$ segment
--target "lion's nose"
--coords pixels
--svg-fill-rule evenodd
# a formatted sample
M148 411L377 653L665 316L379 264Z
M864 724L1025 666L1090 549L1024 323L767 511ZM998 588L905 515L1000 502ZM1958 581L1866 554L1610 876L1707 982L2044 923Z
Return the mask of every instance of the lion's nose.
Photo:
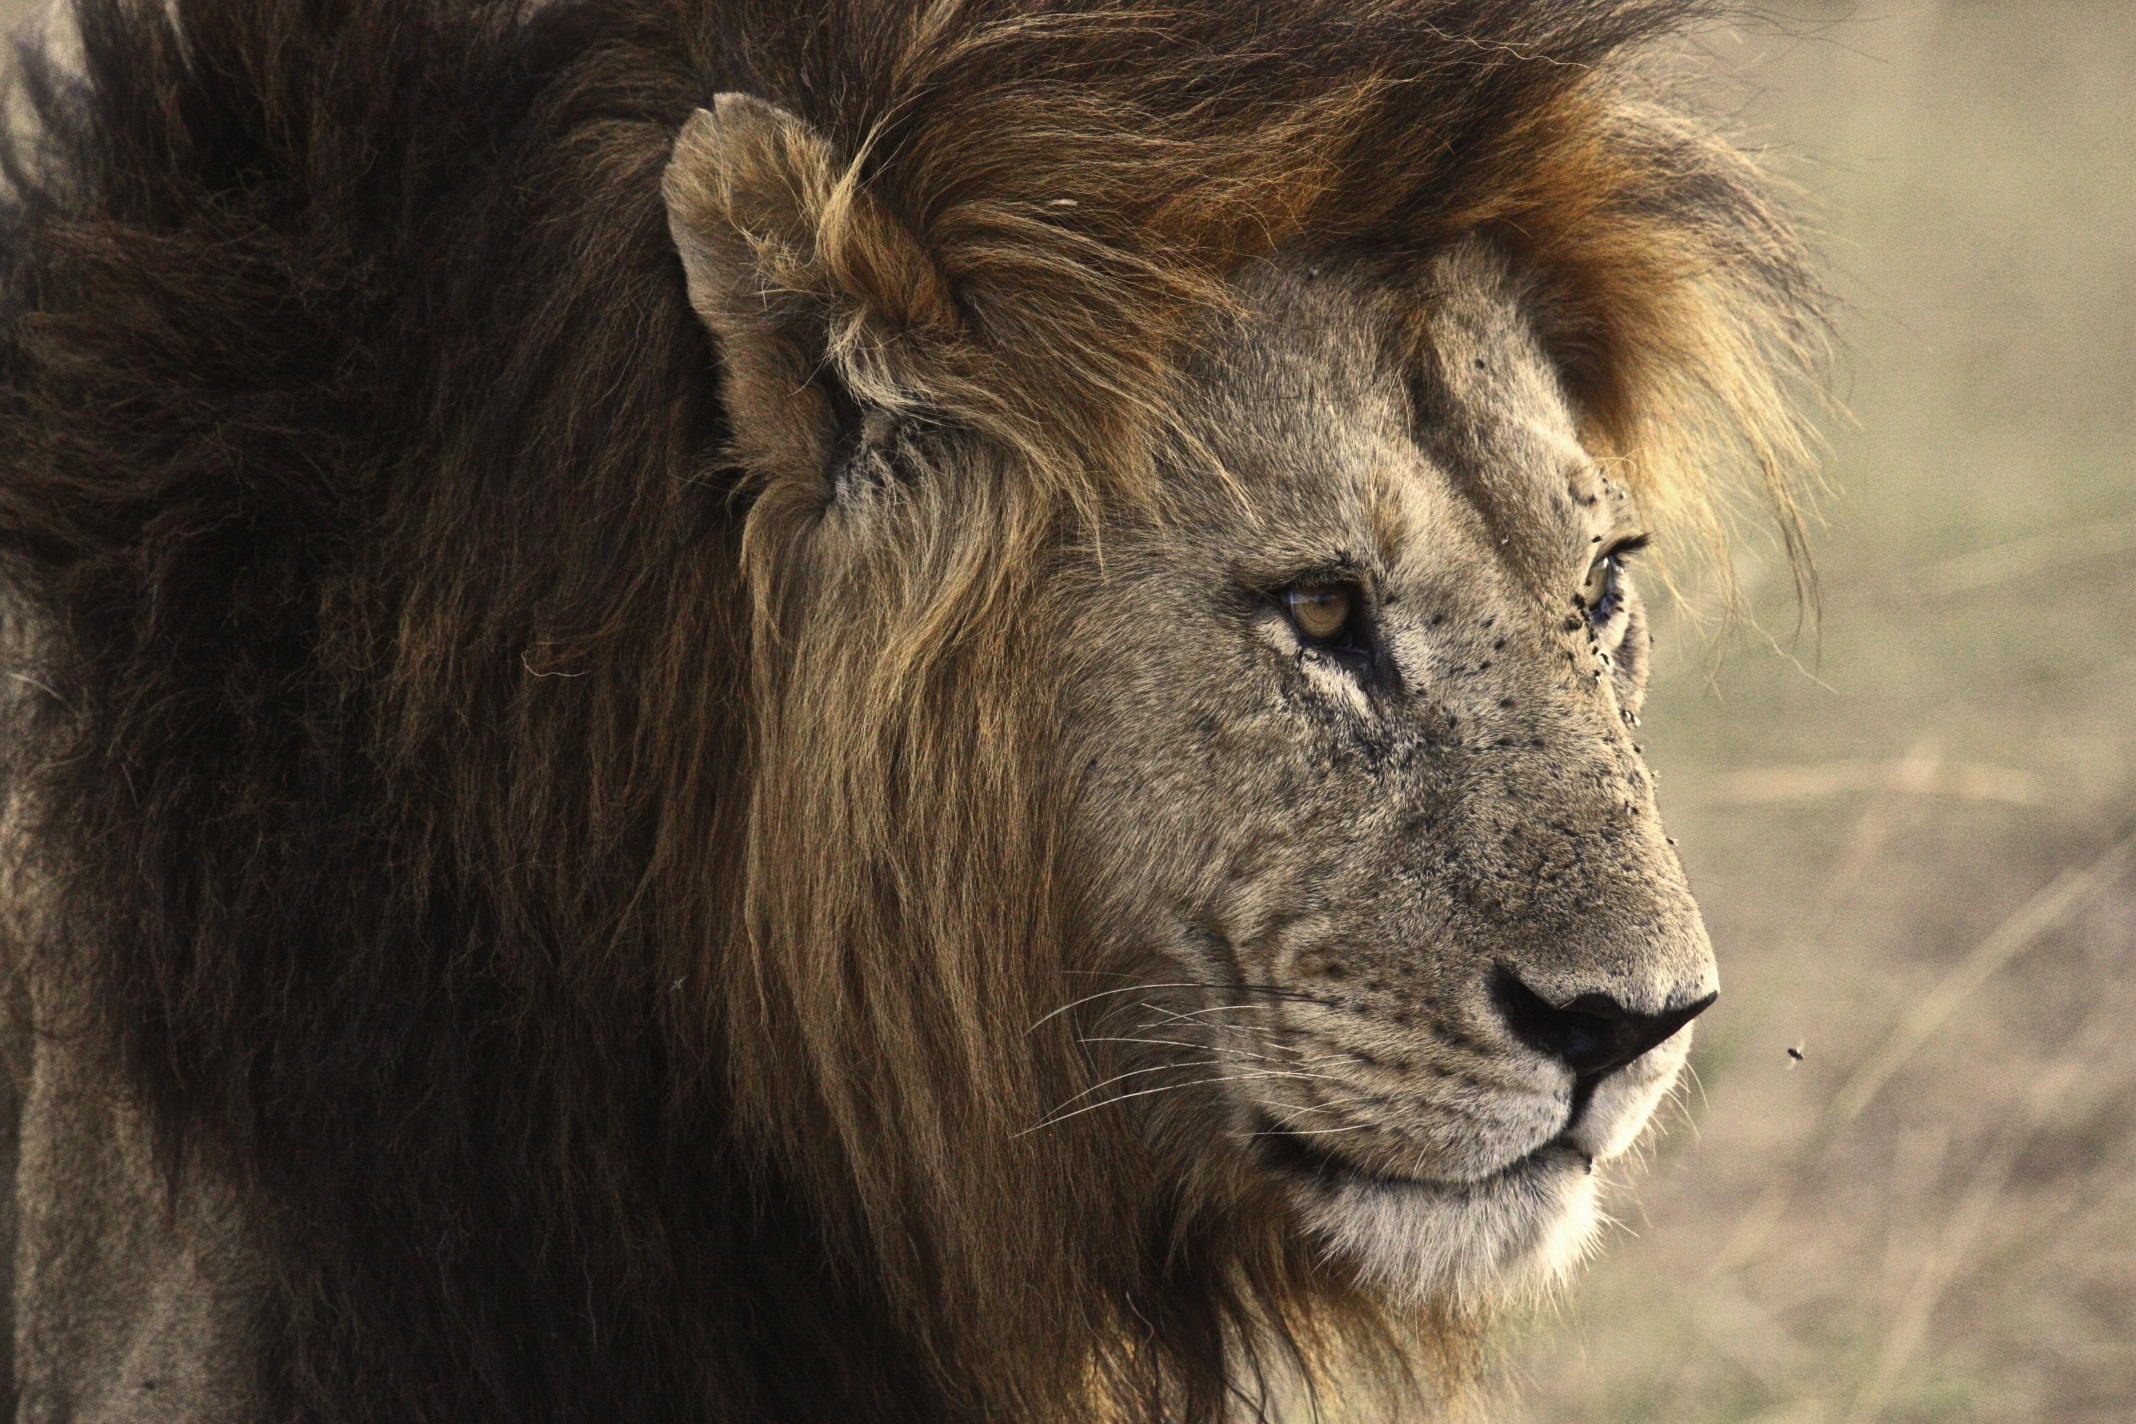
M1606 992L1585 992L1557 1006L1537 994L1511 970L1501 965L1494 970L1491 985L1492 1001L1517 1038L1527 1046L1564 1064L1581 1078L1598 1079L1634 1061L1669 1038L1716 1001L1718 992L1711 992L1679 1008L1653 1013L1634 1012Z

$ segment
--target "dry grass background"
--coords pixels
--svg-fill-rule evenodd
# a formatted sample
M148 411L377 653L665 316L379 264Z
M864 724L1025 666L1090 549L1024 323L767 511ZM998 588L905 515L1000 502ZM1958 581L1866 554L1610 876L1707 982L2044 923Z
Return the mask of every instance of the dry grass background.
M1753 549L1745 571L1764 636L1740 630L1716 670L1712 641L1681 629L1666 644L1644 739L1723 960L1723 999L1700 1024L1696 1085L1650 1158L1594 1271L1510 1337L1504 1421L1849 1424L1859 1421L2127 1421L2136 1418L2136 722L2136 5L2123 0L1896 0L1847 6L1790 0L1763 26L1709 44L1751 90L1740 119L1809 193L1839 293L1851 427L1835 430L1827 524L1814 541L1825 594L1821 634L1799 636L1789 581Z
M1755 32L1722 32L1708 47L1749 86L1741 126L1773 147L1821 213L1847 347L1845 390L1857 425L1836 431L1827 524L1815 541L1825 597L1821 634L1795 636L1796 612L1784 572L1750 546L1742 568L1763 632L1738 630L1724 659L1692 628L1666 638L1645 739L1724 962L1724 998L1700 1025L1696 1086L1655 1148L1596 1269L1506 1337L1505 1424L1851 1424L1869 1421L2125 1421L2136 1418L2136 720L2136 4L2126 0L1785 0ZM0 23L43 9L42 0L0 0Z

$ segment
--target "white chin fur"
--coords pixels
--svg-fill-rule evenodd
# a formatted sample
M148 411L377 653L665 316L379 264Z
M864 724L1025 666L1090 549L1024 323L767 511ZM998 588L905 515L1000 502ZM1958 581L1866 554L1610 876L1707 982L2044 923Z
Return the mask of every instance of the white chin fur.
M1555 1286L1588 1256L1601 1222L1594 1165L1617 1158L1637 1140L1683 1065L1690 1039L1687 1033L1599 1085L1575 1124L1560 1140L1473 1184L1407 1183L1364 1176L1300 1180L1293 1189L1303 1224L1331 1255L1343 1260L1368 1284L1401 1301L1481 1304Z
M1464 1187L1361 1180L1301 1186L1298 1206L1309 1230L1375 1288L1416 1304L1447 1300L1478 1303L1557 1283L1584 1257L1599 1225L1595 1177L1587 1163L1571 1152L1548 1150L1496 1176Z

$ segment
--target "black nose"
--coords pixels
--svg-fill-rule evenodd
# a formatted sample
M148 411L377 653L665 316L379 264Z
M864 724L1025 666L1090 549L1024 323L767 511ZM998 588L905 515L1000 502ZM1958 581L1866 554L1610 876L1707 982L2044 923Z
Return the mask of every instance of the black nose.
M1553 1005L1531 989L1503 964L1494 970L1490 987L1494 1004L1522 1044L1561 1062L1582 1078L1599 1080L1655 1048L1716 1001L1717 993L1711 993L1683 1007L1652 1014L1634 1013L1608 994L1592 992L1579 995L1562 1005Z

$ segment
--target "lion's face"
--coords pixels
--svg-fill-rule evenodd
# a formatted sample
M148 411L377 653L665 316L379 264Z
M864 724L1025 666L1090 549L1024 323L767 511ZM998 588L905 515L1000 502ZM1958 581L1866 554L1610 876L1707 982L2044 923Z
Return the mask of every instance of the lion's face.
M1095 1278L1137 1320L1153 1274L1200 1271L1204 1303L1240 1286L1270 1302L1460 1304L1569 1266L1593 1231L1596 1165L1628 1150L1683 1065L1689 1023L1715 996L1714 960L1633 740L1650 640L1627 564L1647 531L1631 492L1579 437L1640 452L1642 486L1677 495L1701 411L1762 420L1767 388L1655 375L1702 352L1723 373L1756 343L1695 302L1710 340L1660 335L1676 289L1614 247L1577 268L1443 233L1435 250L1318 259L1302 244L1232 269L1172 270L1173 297L1085 263L1080 237L992 282L979 244L952 270L800 120L753 99L727 94L685 126L666 174L670 224L698 312L716 340L733 457L753 481L742 564L753 597L752 828L748 941L730 985L748 1020L787 1032L750 1082L750 1107L787 1145L853 1177L890 1226L869 1237L933 1311L941 1277L908 1243L961 1251L971 1321L997 1310L1003 1252L1068 1292ZM1162 1265L1119 1266L1122 1233L1156 1231ZM1151 358L1099 318L1134 311ZM813 1084L823 1113L796 1119L793 1084Z
M1094 997L1091 1038L1130 1065L1110 1092L1216 1093L1211 1149L1281 1184L1301 1226L1369 1282L1413 1296L1460 1295L1568 1263L1592 1231L1595 1165L1626 1151L1681 1068L1693 1015L1715 995L1716 966L1632 734L1647 672L1648 629L1624 563L1644 532L1633 501L1586 453L1513 281L1492 254L1473 244L1436 259L1420 303L1334 265L1268 264L1240 279L1247 314L1208 343L1187 398L1198 449L1172 460L1173 516L1115 526L1093 552L1066 679L1075 837L1101 939L1145 950L1148 991Z

